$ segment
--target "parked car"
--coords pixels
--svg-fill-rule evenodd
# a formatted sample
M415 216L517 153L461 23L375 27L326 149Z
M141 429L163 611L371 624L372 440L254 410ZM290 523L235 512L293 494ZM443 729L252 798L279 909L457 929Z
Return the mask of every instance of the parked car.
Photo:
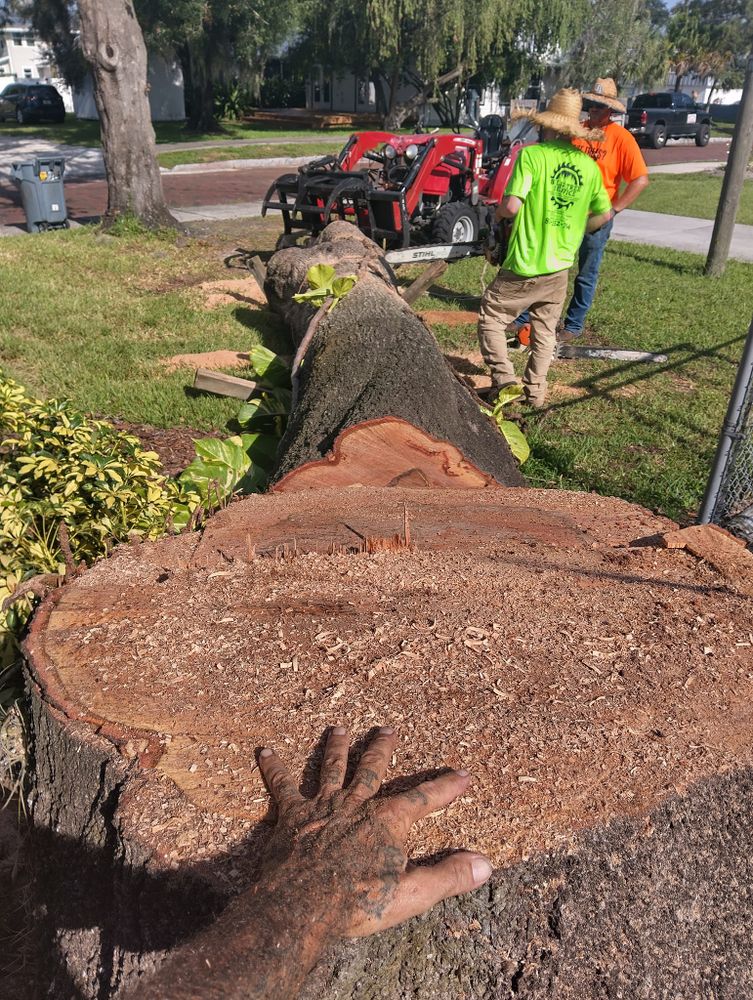
M709 143L711 124L711 117L707 107L695 103L689 95L679 92L649 93L636 96L628 112L627 129L639 139L644 138L655 148L662 148L669 138L694 137L697 146L703 147Z
M33 82L16 82L7 85L0 95L0 121L13 120L19 124L47 119L59 123L65 120L65 110L62 97L54 86Z

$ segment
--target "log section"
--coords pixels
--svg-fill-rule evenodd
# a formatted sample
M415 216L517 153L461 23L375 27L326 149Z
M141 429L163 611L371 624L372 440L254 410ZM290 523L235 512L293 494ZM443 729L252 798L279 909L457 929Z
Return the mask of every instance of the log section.
M675 526L623 502L582 494L492 488L469 491L354 488L248 498L213 517L204 533L121 549L44 602L26 645L36 768L32 796L45 908L39 915L52 965L38 967L41 996L105 1000L117 996L252 878L255 854L266 833L267 798L254 765L254 749L269 743L311 780L325 725L345 721L356 734L389 720L401 735L394 774L443 766L468 767L475 776L470 795L417 827L411 848L420 857L453 845L488 851L497 870L487 886L381 937L342 945L315 970L304 995L335 1000L430 1000L753 997L753 866L752 599L689 551L631 544ZM412 545L395 551L365 553L363 539L398 534L408 511Z
M525 482L503 437L449 368L432 333L397 293L391 270L376 245L347 222L331 223L312 246L279 251L269 262L265 290L272 308L285 320L297 348L314 331L303 356L296 401L280 449L276 480L307 462L321 459L332 450L336 437L349 426L382 417L397 417L458 448L466 460L504 485L515 486ZM312 328L313 306L293 301L292 295L307 288L306 273L315 264L331 264L339 275L356 274L359 281L331 312L324 313Z

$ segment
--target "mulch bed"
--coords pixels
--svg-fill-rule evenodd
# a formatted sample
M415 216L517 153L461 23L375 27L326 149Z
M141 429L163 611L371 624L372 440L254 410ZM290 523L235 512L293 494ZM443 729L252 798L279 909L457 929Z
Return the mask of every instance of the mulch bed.
M144 447L157 453L166 473L173 476L177 475L186 468L195 457L194 441L199 438L214 437L220 438L226 435L218 431L202 431L187 427L157 428L150 425L132 423L123 420L107 418L118 429L138 437Z

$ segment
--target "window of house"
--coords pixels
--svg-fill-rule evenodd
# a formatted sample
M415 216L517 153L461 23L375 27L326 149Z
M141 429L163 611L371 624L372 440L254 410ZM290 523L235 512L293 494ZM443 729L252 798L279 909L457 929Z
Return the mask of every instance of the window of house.
M24 67L23 72L24 78L27 79L31 79L32 77L32 68L30 67Z
M324 103L330 103L331 99L331 82L329 77L326 77L323 82L323 99Z

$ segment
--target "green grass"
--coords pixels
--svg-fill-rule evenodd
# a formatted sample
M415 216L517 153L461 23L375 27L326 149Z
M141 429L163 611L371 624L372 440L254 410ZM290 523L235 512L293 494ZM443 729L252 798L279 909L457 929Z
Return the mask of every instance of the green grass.
M534 486L589 490L623 497L683 521L688 519L699 505L753 307L753 265L731 261L721 280L702 277L703 259L694 255L623 243L610 243L604 259L597 298L589 317L589 342L668 354L666 364L573 361L554 363L550 375L551 392L548 407L527 417L527 434L533 455L523 470ZM455 263L432 291L455 292L455 300L428 296L417 303L418 309L477 308L477 293L482 266L478 260ZM438 337L448 351L477 350L474 326L438 329ZM524 356L513 354L515 366L522 373Z
M218 246L202 241L140 235L104 237L93 228L45 234L38 239L14 237L0 241L0 296L4 304L0 336L0 365L39 396L67 396L87 412L165 427L182 424L200 429L223 428L237 411L238 402L192 392L193 371L184 369L168 375L159 360L180 353L196 353L224 348L242 351L259 342L280 350L287 346L283 331L272 315L236 303L207 311L195 284L208 279L243 277L248 272L225 269Z
M736 127L734 123L716 122L712 120L711 137L717 137L732 138Z
M651 174L649 185L641 194L632 207L642 211L656 212L710 219L714 219L721 191L722 177L705 172L685 174ZM736 222L753 225L753 180L745 180Z
M335 136L335 146L339 145L336 139L349 136L353 130L328 130L324 132L302 129L281 129L252 127L239 122L224 121L221 125L221 131L212 133L190 132L182 122L159 122L154 124L157 143L169 143L228 140L262 141L272 139L296 139L321 136L323 141ZM80 121L69 115L63 124L41 123L20 126L10 122L0 123L0 137L40 138L55 142L96 147L101 145L99 123L95 121Z
M657 365L611 362L559 362L552 367L548 407L525 418L533 455L523 470L534 485L589 490L621 496L684 521L698 506L753 307L753 265L731 261L722 279L704 279L702 257L616 242L608 247L595 304L589 317L589 342L667 353L668 362ZM195 286L202 281L244 275L224 268L221 257L238 245L233 234L190 240L129 234L116 238L100 236L95 228L0 240L0 293L5 307L0 332L0 365L39 395L68 395L84 410L157 426L187 425L203 430L223 429L237 411L237 402L190 392L191 370L167 374L158 362L169 355L220 349L242 350L259 341L289 354L283 327L268 313L233 304L206 311ZM422 309L478 309L482 274L487 283L493 274L479 259L454 263L418 306ZM462 327L437 327L438 338L449 355L476 351L475 323ZM271 248L279 226L259 221L244 230L243 245L257 250ZM513 361L521 371L525 358L517 353Z
M158 160L161 166L170 168L180 164L209 163L248 158L260 159L307 156L311 158L339 152L343 144L335 139L328 142L301 144L260 144L237 146L194 148L158 154Z

